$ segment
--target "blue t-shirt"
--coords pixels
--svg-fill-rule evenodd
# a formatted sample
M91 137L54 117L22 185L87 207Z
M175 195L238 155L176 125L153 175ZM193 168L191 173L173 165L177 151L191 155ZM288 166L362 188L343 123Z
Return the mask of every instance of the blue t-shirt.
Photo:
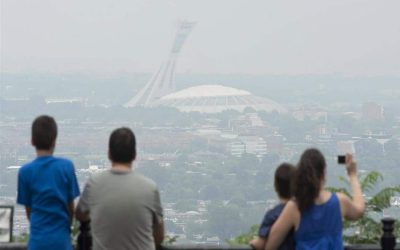
M72 248L70 233L70 221L68 209L68 203L72 202L80 193L73 165L71 161L64 159L51 156L40 156L33 161L21 167L18 176L18 188L17 203L31 208L30 223L30 237L28 245L28 250L56 250L71 250Z
M280 203L266 213L260 226L258 234L260 238L267 238L273 225L280 215L283 210L285 206L285 204ZM295 245L293 233L293 230L291 230L282 243L279 247L278 249L281 250L293 250L295 249Z

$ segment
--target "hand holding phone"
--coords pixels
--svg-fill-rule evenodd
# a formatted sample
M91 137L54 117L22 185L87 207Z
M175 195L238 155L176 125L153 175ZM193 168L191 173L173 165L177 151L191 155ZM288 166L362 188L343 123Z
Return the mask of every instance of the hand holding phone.
M355 161L353 159L353 155L351 154L346 154L345 159L346 169L349 176L353 175L353 174L357 175L357 165Z

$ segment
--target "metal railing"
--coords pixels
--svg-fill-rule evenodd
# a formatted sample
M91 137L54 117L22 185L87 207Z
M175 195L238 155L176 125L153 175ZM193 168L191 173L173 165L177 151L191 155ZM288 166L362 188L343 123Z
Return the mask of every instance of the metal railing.
M394 231L394 224L395 220L390 218L382 219L382 225L383 233L381 238L381 242L374 245L350 245L345 247L345 250L393 250L395 249L400 250L400 247L395 247L396 243L396 239L393 233ZM164 246L160 246L158 250L251 250L250 246L223 246L201 245L166 245ZM92 238L90 232L90 225L87 221L86 223L81 223L80 228L80 233L78 237L77 243L76 250L91 250ZM0 243L0 250L26 250L26 244L18 243Z
M383 233L381 237L381 241L380 244L374 245L354 245L345 247L346 250L394 250L396 243L396 239L394 235L394 226L395 220L391 218L386 218L381 220ZM228 246L217 246L195 245L172 245L170 246L161 246L160 249L165 250L224 250L249 250L252 249L248 246L240 246L236 247ZM77 250L91 250L91 240L90 227L89 222L81 224L80 230L81 230L80 234L78 238L78 243Z

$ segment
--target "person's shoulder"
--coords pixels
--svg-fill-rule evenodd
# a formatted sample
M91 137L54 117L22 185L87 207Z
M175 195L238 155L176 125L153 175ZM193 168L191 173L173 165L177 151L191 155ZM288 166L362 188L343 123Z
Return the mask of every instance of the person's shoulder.
M23 165L19 168L19 174L22 175L27 173L31 171L32 167L36 166L35 165L34 161L30 161L32 162L29 162Z
M116 171L113 171L113 169L105 169L105 170L93 173L88 180L88 182L94 183L98 183L107 182L110 180L116 180L116 177L130 175L130 173L120 173Z
M24 164L19 168L19 172L21 173L22 171L22 173L31 171L37 166L41 164L39 160L39 158L36 158L32 160L31 161Z
M280 203L270 209L265 213L264 220L270 220L274 221L278 218L285 206L285 204Z
M300 213L300 211L297 203L295 199L293 198L287 202L284 208L292 212Z
M71 160L66 158L55 156L53 156L53 161L59 163L67 165L73 166L73 164Z
M345 194L341 192L335 192L337 193L332 193L332 196L335 196L336 195L339 200L342 199L347 198L349 197Z
M326 204L331 204L340 203L350 198L345 194L341 192L333 192L326 190L324 190L323 193L324 203L322 204L328 205Z
M70 171L74 170L74 165L72 161L66 158L60 157L54 157L53 155L52 160L52 164L56 165L65 170Z
M110 176L110 174L108 170L103 170L105 171L98 172L91 174L89 178L88 177L85 183L85 188L87 187L91 187L99 185L101 186L102 185L107 181Z
M150 179L150 178L143 175L139 173L135 172L133 174L134 178L138 179L141 183L143 185L148 188L153 189L157 189L157 185L154 180Z
M350 201L350 197L348 197L345 193L339 192L335 193L332 193L332 198L333 198L337 197L337 201L338 200L340 204L345 204L349 202Z
M295 200L293 199L290 200L285 203L282 203L274 207L274 212L278 214L278 217L283 211L284 210L288 210L292 213L299 213L298 206Z
M103 171L102 171L94 173L89 177L88 182L95 182L103 179L107 179L110 175L111 176L110 170L105 170Z
M269 210L268 209L267 214L277 214L279 215L281 213L285 206L285 204L281 203L278 204Z

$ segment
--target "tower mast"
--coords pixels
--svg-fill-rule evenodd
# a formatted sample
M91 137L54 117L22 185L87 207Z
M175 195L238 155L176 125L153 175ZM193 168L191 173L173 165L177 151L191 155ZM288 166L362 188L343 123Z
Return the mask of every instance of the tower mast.
M180 52L186 39L196 24L193 22L183 21L179 23L179 24L172 47L168 58L166 62L161 65L160 67L150 79L147 83L129 102L124 105L127 107L144 106L144 107L152 105L150 104L160 98L175 91L176 88L174 79L176 63Z

